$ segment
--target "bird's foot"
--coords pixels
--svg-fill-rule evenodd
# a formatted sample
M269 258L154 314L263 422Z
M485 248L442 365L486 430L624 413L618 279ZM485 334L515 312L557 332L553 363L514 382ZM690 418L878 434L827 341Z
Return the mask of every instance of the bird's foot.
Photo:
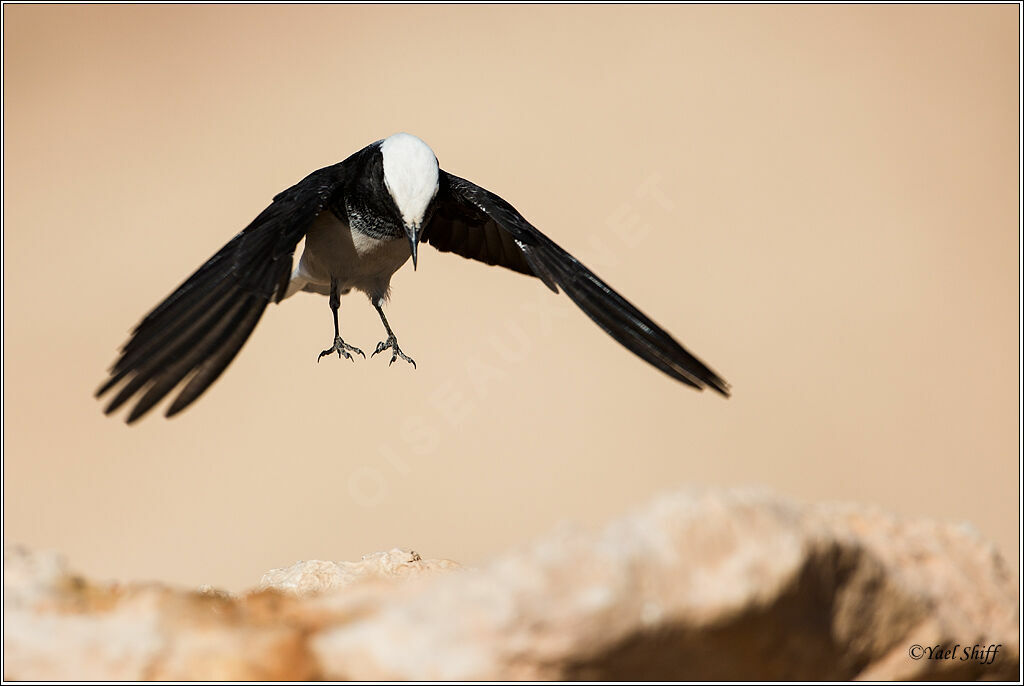
M357 353L365 358L365 354L359 349L344 342L340 336L336 336L333 345L330 349L322 351L318 356L317 361L319 362L321 358L334 352L338 353L339 358L343 357L355 361L350 352Z
M389 365L393 364L399 357L411 364L416 368L416 364L414 360L403 353L398 345L397 338L392 335L385 341L378 343L375 352L371 354L371 358L377 354L382 352L390 348L393 352Z

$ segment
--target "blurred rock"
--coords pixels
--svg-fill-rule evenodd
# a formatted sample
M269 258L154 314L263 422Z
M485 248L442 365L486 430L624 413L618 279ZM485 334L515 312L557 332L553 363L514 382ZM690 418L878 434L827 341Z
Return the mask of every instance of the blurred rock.
M8 679L596 679L765 680L1018 679L1019 650L1017 581L993 547L968 527L901 518L859 505L799 506L758 491L684 492L661 499L594 534L564 526L529 547L502 556L480 569L455 571L459 565L398 550L370 555L355 563L310 561L266 573L258 590L240 597L216 591L186 592L155 584L97 585L70 574L59 557L12 548L5 551L4 676ZM952 659L913 659L914 646L951 648L961 645ZM963 658L963 648L1001 646L991 662Z
M267 680L315 678L318 671L301 626L280 619L288 598L255 594L240 601L223 592L187 592L156 584L98 585L70 573L61 558L52 554L30 552L22 548L6 548L4 554L4 678L11 680Z
M359 562L303 561L286 568L272 570L264 574L258 589L273 589L297 595L303 595L334 591L348 586L358 581L408 579L443 571L459 569L459 564L449 560L423 560L415 551L404 551L397 548L387 552L380 552L364 556Z

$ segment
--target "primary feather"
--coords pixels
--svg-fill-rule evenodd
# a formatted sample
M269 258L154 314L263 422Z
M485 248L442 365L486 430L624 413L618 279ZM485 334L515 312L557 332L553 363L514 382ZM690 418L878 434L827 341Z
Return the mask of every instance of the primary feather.
M699 389L709 386L723 395L729 396L729 385L661 328L576 259L529 223L513 206L495 194L459 177L442 172L439 206L422 239L440 250L536 276L555 292L560 288L596 323L622 345L670 376Z

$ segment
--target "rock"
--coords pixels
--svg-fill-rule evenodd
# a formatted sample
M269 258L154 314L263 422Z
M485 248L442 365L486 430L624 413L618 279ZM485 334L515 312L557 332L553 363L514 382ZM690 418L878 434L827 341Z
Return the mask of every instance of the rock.
M221 592L200 593L176 590L158 584L98 585L70 573L61 558L52 554L31 553L22 548L6 548L4 555L4 679L12 680L183 680L199 678L217 680L313 679L318 673L314 656L310 653L302 627L282 620L286 598L255 594L241 601Z
M387 552L380 552L364 556L359 562L303 561L286 568L272 570L264 574L258 589L274 589L297 595L307 595L338 590L359 581L409 579L444 571L459 569L459 564L449 560L424 560L414 551L404 551L397 548Z
M594 533L564 526L530 546L473 570L399 550L367 556L357 563L310 561L265 574L259 589L239 597L213 591L187 592L154 584L96 585L72 575L57 557L14 549L5 552L4 678L12 679L591 679L768 680L1017 679L1019 654L1017 581L993 547L968 527L896 517L869 507L832 504L798 506L757 490L686 492L662 498ZM928 659L928 650L955 648L950 659ZM968 659L977 645L983 658Z

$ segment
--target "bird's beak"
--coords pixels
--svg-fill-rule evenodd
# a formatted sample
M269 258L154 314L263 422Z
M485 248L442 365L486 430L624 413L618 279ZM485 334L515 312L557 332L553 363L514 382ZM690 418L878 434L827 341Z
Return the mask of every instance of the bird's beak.
M417 254L420 226L413 224L412 225L406 224L405 229L409 241L413 266L416 271L417 259Z

